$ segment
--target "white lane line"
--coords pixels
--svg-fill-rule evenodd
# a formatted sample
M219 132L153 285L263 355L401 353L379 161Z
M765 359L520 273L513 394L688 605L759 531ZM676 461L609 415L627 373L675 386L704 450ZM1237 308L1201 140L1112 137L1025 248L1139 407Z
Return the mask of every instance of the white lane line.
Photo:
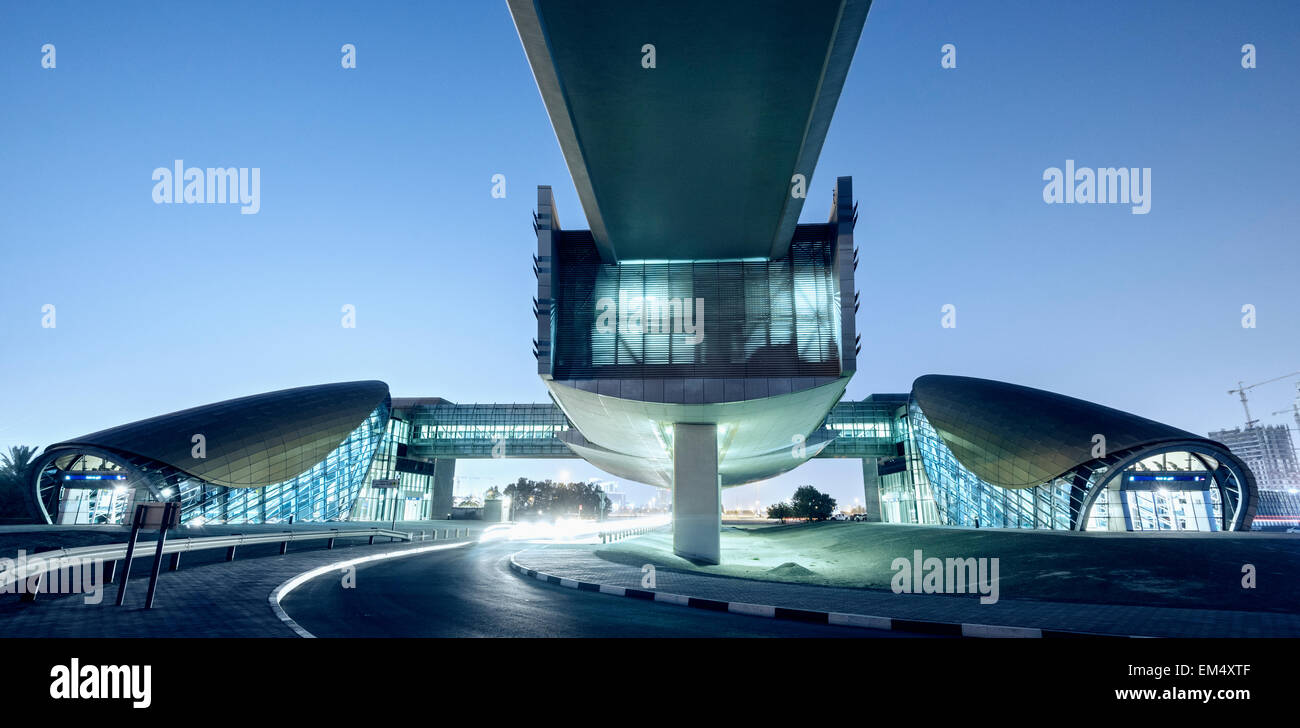
M399 558L471 545L474 541L465 541L460 543L434 545L398 551L390 551L336 562L315 568L297 575L279 585L268 597L271 608L278 618L302 638L314 638L315 636L300 625L285 612L281 605L281 600L298 587L310 580L327 573L344 569L361 564L388 559Z

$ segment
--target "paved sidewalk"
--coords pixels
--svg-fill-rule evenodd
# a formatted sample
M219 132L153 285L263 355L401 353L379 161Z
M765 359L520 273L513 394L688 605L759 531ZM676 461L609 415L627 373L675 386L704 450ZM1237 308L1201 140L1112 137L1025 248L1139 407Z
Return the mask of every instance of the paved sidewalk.
M895 594L885 591L790 584L695 574L658 567L654 591L722 602L737 602L801 610L844 613L904 620L1007 626L1102 635L1170 637L1300 637L1300 614L1094 604L1002 599L992 605L979 604L978 595ZM643 590L641 569L608 561L592 553L597 546L533 547L516 554L515 561L524 568L578 582ZM592 599L606 598L593 593Z
M303 572L329 563L385 552L425 547L438 542L387 543L296 552L281 556L266 556L199 566L161 573L153 610L142 609L148 587L150 558L133 566L125 604L121 607L114 606L118 584L106 584L100 605L86 605L83 595L39 596L36 602L20 602L15 595L6 595L0 603L0 637L45 637L68 638L112 637L296 637L296 633L273 613L267 596L283 582Z

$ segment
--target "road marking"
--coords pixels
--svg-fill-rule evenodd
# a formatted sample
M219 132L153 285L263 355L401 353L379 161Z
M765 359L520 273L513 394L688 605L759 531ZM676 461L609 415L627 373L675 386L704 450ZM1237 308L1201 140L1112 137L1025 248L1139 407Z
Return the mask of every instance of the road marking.
M390 551L336 562L315 568L297 575L282 583L272 591L268 599L272 610L277 617L302 638L315 638L315 636L300 625L287 614L280 604L282 599L304 583L332 571L337 571L361 564L382 560L412 556L437 551L463 547L476 542L469 540L457 543L433 545L398 551Z

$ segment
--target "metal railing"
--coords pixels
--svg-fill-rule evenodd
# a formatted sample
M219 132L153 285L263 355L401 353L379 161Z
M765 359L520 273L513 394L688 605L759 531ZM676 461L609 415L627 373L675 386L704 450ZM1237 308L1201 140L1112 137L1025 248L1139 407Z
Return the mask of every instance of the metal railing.
M286 554L289 542L327 540L327 548L332 549L336 539L368 538L372 545L376 537L386 537L392 540L413 541L415 536L411 533L379 528L361 529L319 529L259 534L234 534L221 536L173 538L166 541L158 556L173 555L170 571L178 569L180 553L227 548L226 561L232 561L239 546L280 543L280 554ZM36 553L17 561L13 568L0 572L0 592L4 592L9 585L39 577L35 590L20 591L26 599L34 599L47 573L96 561L113 564L104 580L107 584L114 580L117 563L124 561L133 550L131 543L119 543L60 549ZM132 554L132 561L140 557Z
M600 534L601 543L612 543L616 541L624 540L663 527L661 526L640 526L631 528L609 531L602 531Z

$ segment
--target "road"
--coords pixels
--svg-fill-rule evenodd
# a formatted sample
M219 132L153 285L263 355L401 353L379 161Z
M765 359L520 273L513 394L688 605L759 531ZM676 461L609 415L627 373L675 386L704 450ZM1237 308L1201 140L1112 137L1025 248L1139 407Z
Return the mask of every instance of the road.
M291 618L318 637L913 637L904 633L802 623L722 613L580 591L521 577L509 569L508 556L524 547L520 543L494 542L357 566L355 588L343 588L339 576L325 575L299 586L283 600L282 607Z

